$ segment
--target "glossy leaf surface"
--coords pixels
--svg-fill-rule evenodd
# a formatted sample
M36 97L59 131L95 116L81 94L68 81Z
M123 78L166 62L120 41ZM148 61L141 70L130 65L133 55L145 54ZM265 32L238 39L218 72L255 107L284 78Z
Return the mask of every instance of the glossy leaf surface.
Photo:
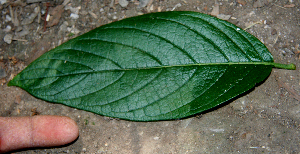
M193 12L164 12L143 15L126 19L102 26L69 41L44 54L33 62L12 80L9 85L19 86L33 95L44 100L58 103L107 116L137 121L149 121L175 119L186 117L206 110L216 106L254 87L256 83L261 82L269 75L274 65L272 56L268 50L258 39L232 24L204 14Z

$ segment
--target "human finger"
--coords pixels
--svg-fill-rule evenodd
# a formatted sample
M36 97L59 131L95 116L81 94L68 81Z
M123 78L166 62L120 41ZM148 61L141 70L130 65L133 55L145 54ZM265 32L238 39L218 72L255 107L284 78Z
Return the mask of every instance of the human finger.
M63 145L69 143L73 141L77 138L79 134L78 127L75 121L68 117L58 116L42 115L44 116L22 117L0 117L0 153L2 153L14 150L33 147L49 147Z

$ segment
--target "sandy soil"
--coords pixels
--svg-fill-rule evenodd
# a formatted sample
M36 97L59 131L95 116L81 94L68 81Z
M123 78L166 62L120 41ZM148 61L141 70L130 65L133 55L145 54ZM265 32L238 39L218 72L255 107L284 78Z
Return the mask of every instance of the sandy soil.
M230 15L228 21L244 28L263 42L274 56L274 60L279 63L293 63L299 68L300 64L299 58L300 30L300 2L296 0L260 0L256 2L251 0L217 0L217 2L210 0L150 0L146 6L142 6L137 0L129 1L128 5L122 0L81 0L72 0L68 1L58 0L49 2L42 0L24 0L8 2L1 0L0 11L0 103L0 116L31 116L36 114L47 115L58 115L69 116L78 123L80 130L80 137L71 144L62 147L43 149L32 149L16 153L139 153L143 154L164 153L170 154L199 153L300 153L300 94L300 84L299 69L295 71L274 69L268 79L253 89L237 98L207 112L182 120L154 122L135 122L113 119L61 105L47 102L37 99L19 88L15 87L7 87L7 83L12 77L23 69L32 61L50 49L68 40L104 24L128 17L151 12L177 10L184 10L195 11L210 14L212 11L217 14ZM45 28L44 16L47 11L52 15Z

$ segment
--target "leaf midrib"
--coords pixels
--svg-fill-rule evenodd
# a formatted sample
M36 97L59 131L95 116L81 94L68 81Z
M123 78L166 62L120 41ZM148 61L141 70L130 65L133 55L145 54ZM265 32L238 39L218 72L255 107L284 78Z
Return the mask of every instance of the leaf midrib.
M176 67L186 67L205 66L224 66L229 65L227 66L234 65L263 65L268 66L275 67L274 65L278 64L277 63L271 62L230 62L226 63L204 63L190 64L178 65L162 66L150 67L132 68L115 69L107 70L101 70L89 72L73 73L66 74L53 76L42 77L38 78L24 79L20 79L19 81L36 79L52 77L61 77L66 76L83 74L96 73L106 72L123 71L129 71L140 70L144 70L149 69L147 70L156 69L162 69ZM44 69L50 69L58 71L60 71L52 68L36 68L38 69L33 69L31 70Z

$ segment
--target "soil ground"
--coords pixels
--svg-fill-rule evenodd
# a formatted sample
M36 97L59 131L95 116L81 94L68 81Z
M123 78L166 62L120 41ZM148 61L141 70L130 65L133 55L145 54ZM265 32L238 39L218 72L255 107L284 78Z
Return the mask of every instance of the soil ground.
M37 114L44 115L59 115L68 116L75 120L79 126L80 132L79 139L68 145L54 148L40 149L32 149L16 153L128 153L152 154L156 153L177 154L187 153L191 154L204 153L300 153L300 78L299 73L300 63L299 59L300 29L300 2L296 0L261 0L257 1L247 0L190 0L157 0L143 1L132 0L126 5L123 0L64 0L47 1L43 0L26 0L12 1L0 0L0 112L0 116L32 116ZM37 99L18 87L8 87L7 82L40 55L66 41L102 25L128 17L153 12L173 10L180 11L186 10L200 12L208 14L212 13L230 15L228 21L248 31L262 41L268 48L274 57L275 62L282 63L294 63L297 67L297 71L274 69L271 74L265 81L246 93L210 111L181 120L153 122L134 122L109 118L58 104L54 104ZM44 19L47 12L51 15L46 25ZM142 2L146 2L147 6L141 6Z

